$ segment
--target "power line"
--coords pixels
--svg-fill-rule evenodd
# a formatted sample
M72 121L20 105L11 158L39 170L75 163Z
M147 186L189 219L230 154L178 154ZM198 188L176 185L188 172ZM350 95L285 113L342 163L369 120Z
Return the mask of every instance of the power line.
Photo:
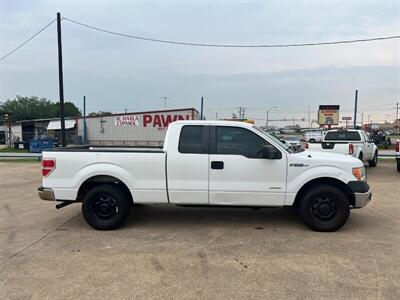
M151 38L121 33L97 27L84 23L77 21L64 17L64 21L65 20L84 27L98 31L118 36L124 37L151 42L179 45L187 46L208 47L233 48L273 48L292 47L315 46L327 45L355 43L376 41L383 40L397 39L400 38L400 35L381 37L367 38L363 39L345 40L324 42L310 43L283 44L264 44L256 45L234 44L215 44L192 42L186 42L167 40Z
M121 33L109 30L104 29L63 17L62 19L87 28L106 33L119 36L124 37L151 42L180 45L186 46L209 47L232 48L268 48L291 47L316 46L326 45L343 44L366 42L396 39L400 38L400 35L382 37L368 38L364 39L346 40L335 41L325 42L309 43L287 44L267 44L255 45L233 44L210 44L206 43L184 42L167 40L150 38ZM0 62L28 43L56 21L56 19L54 19L46 25L33 35L11 51L4 56L0 57Z
M42 32L53 23L57 20L55 19L52 20L52 21L42 28L36 33L32 36L26 40L24 42L2 57L1 56L0 61L4 60L6 58L28 43L30 41Z

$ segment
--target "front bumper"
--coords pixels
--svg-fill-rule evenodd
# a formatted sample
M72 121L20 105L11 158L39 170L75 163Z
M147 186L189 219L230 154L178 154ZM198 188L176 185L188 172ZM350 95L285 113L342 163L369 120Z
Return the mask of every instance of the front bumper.
M363 181L352 181L348 183L349 188L350 188L354 195L354 205L352 205L356 208L361 208L365 206L371 201L372 195L371 189L367 182Z
M55 198L53 190L50 188L45 188L42 186L38 188L38 194L40 199L43 200L51 201L55 201Z

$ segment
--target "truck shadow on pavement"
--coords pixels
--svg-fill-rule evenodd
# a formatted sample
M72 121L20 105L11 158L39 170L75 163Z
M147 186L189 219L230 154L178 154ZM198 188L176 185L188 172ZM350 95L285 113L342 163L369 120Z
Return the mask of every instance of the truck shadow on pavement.
M311 231L298 217L294 208L290 207L263 208L223 207L186 207L166 205L145 205L133 207L130 215L123 227L124 229L135 228L139 228L143 229L149 226L162 228L166 227L183 228L195 228L199 226L217 226L252 227L259 230L276 228L285 229L292 229L303 231ZM363 215L351 213L348 222L339 231L356 230L360 229L368 231L368 222Z
M148 205L144 206L133 207L130 215L123 228L145 228L149 226L153 227L195 228L198 226L217 226L252 227L259 230L276 228L285 229L310 230L303 223L297 215L294 209L290 207L264 208L250 208L196 207L185 207L166 205Z

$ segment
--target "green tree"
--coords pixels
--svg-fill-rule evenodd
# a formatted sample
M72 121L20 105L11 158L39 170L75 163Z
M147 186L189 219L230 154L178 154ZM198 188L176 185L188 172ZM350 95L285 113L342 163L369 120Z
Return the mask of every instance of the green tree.
M80 116L82 115L79 109L71 102L65 102L64 105L64 113L66 117L71 117ZM58 102L56 103L54 103L55 109L55 113L58 118L60 114L60 103Z
M36 119L49 118L55 118L59 117L59 102L55 103L45 98L39 98L35 96L27 97L23 97L18 95L13 99L8 99L2 103L0 100L0 114L11 113L11 119L13 122L16 121ZM77 107L73 103L69 102L65 102L65 116L68 117L80 116L82 114Z
M112 112L104 111L101 111L97 112L91 112L87 115L91 117L96 116L103 116L112 115Z

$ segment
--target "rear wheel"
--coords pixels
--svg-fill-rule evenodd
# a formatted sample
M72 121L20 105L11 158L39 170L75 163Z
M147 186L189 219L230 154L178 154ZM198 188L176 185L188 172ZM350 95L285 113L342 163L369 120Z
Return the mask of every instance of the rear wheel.
M397 159L397 171L400 172L400 159Z
M124 192L116 186L112 184L104 184L92 188L86 195L82 204L82 213L87 223L95 229L104 230L109 230L119 228L125 221L129 214L131 206L131 202Z
M310 143L314 143L315 141L315 139L310 139L309 141Z
M307 226L316 231L320 231L325 232L334 231L342 227L346 222L350 213L350 207L349 202L345 194L339 189L334 186L323 184L310 189L305 193L298 206L298 213L299 215Z
M372 160L369 161L369 166L372 167L376 167L378 162L378 152L376 151Z

